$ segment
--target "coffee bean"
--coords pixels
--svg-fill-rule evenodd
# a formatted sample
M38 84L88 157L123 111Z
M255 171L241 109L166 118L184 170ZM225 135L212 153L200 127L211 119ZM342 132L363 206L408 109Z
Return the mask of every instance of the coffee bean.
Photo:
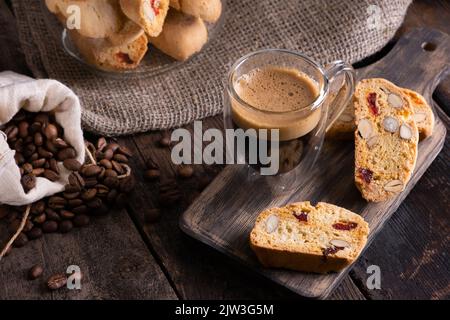
M21 121L18 125L18 133L21 138L24 138L28 136L29 123L26 121Z
M80 192L82 188L80 187L82 186L76 185L72 185L69 184L65 185L65 192L69 193Z
M63 233L67 233L71 231L73 229L73 225L72 221L68 220L63 220L59 225L59 232Z
M19 131L18 127L14 125L9 125L4 131L7 137L7 140L11 141L17 138Z
M182 165L178 167L177 172L179 177L186 179L192 177L194 173L194 169L192 166L188 165Z
M45 211L46 215L46 219L49 220L59 222L61 219L57 212L54 210L50 208L47 208Z
M120 146L117 143L113 142L114 143L109 143L105 148L105 150L110 150L114 153L118 150Z
M36 177L38 177L42 176L45 171L45 169L43 168L35 168L37 169L33 169L32 174L33 175Z
M129 158L131 158L133 155L131 151L131 150L124 146L120 146L117 150L117 152Z
M120 182L118 178L116 177L106 177L103 182L103 184L112 189L114 189L118 188Z
M96 197L97 193L97 189L93 188L92 189L88 189L82 192L81 197L84 201L89 201Z
M84 165L81 169L81 174L85 177L90 177L98 175L101 172L102 168L96 165Z
M25 163L25 159L23 155L21 153L17 152L16 152L14 156L14 157L16 164L21 165L24 163Z
M110 160L113 158L114 154L113 150L111 149L106 149L103 154L103 159Z
M156 180L160 178L160 171L156 169L151 169L146 171L145 170L144 176L146 179L151 181Z
M169 133L170 132L164 131L159 141L159 145L162 147L169 147L171 144L171 139Z
M98 183L98 181L96 177L94 176L95 177L90 177L85 179L85 187L87 188L91 188L95 187Z
M53 140L57 138L58 136L58 130L56 126L52 124L49 124L45 127L44 132L44 133L47 139L49 140Z
M38 147L37 151L40 157L47 159L49 159L53 158L54 155L53 154L42 147Z
M104 137L100 137L102 138L99 138L96 145L96 149L101 152L102 152L107 145L107 142L105 138Z
M161 212L160 210L155 208L156 209L152 209L144 211L144 219L146 223L153 223L157 221L160 217L161 216Z
M65 192L64 191L63 196L66 200L72 200L78 198L80 196L80 192L75 192L71 193L67 192Z
M44 271L42 266L38 265L34 265L33 267L29 269L28 274L28 278L29 280L33 280L37 279L42 276L43 272Z
M99 162L99 166L100 165L106 169L112 169L112 165L110 161L107 159L103 159Z
M16 152L23 152L24 148L24 143L22 139L19 139L15 141L13 148Z
M72 210L72 212L76 214L76 215L81 214L87 214L89 210L87 206L85 205L79 205L81 206L74 207Z
M62 209L64 208L66 204L66 200L64 198L57 196L52 196L54 197L50 197L48 201L48 206L52 209L57 210Z
M33 122L30 126L29 130L30 134L34 134L33 135L37 132L40 132L42 129L42 124L39 122Z
M47 169L46 171L45 169L43 176L47 179L53 182L58 181L60 177L59 176L56 172Z
M53 158L48 161L49 165L49 169L50 169L58 174L60 173L59 167L57 162L56 159Z
M122 165L116 161L114 160L111 161L114 171L115 170L119 176L120 175L121 175L125 173L125 171Z
M75 158L76 154L73 153L74 149L70 148L68 143L64 140L60 138L57 138L53 140L53 143L57 149L63 149L60 151L63 151L66 153L67 153L67 158ZM67 149L73 149L70 151L64 151ZM60 159L60 161L63 161L65 159ZM70 156L71 155L73 156Z
M58 152L57 157L57 158L59 161L63 161L67 159L75 158L76 157L76 153L75 149L68 147L67 149L67 147ZM55 141L58 140L57 138Z
M46 214L45 213L41 213L43 214L40 214L33 218L33 222L37 224L41 224L45 222L47 218Z
M81 167L81 164L75 159L67 159L65 160L64 160L63 164L65 168L71 171L79 171Z
M35 145L33 144L26 144L22 149L22 151L20 151L16 149L17 152L22 152L24 157L30 158L28 157L30 157L35 153L37 149ZM14 147L17 148L17 146Z
M37 227L33 227L27 234L28 238L32 240L38 239L38 238L42 237L43 233L41 228Z
M89 216L82 214L78 215L73 219L73 221L74 225L78 227L84 227L88 225L90 221L90 220Z
M18 248L25 246L28 241L28 239L26 235L24 233L20 233L14 242L13 245Z
M69 176L68 178L69 184L75 187L79 187L80 189L84 187L85 186L85 182L84 180L78 172L72 172Z
M57 290L63 287L67 284L67 279L66 275L62 274L58 274L51 276L47 281L47 287L51 290Z
M41 133L40 132L36 132L34 135L34 144L37 146L42 146L44 142L44 139Z
M67 210L61 210L60 213L60 217L63 219L70 220L74 218L75 216L76 215L72 212Z
M97 191L97 195L100 197L106 197L108 194L110 190L107 186L100 184L96 186Z
M34 226L33 222L32 222L29 220L27 220L22 231L25 233L29 232Z
M28 159L28 162L32 162L37 160L41 158L40 157L38 153L37 152L33 153Z
M96 198L93 199L87 202L86 203L87 206L92 209L97 209L101 207L102 203L101 199L96 197Z
M121 163L128 163L128 159L125 155L121 154L116 154L113 156L113 160L118 162Z
M42 229L44 233L53 233L57 231L58 229L58 223L55 221L47 221L42 224Z
M68 206L72 208L73 208L83 205L83 200L76 198L77 199L72 199L68 201Z
M111 169L106 169L105 172L104 176L107 177L111 177L116 178L118 176L117 172Z
M24 163L22 167L24 174L28 174L32 173L33 169L33 166L31 164L27 163Z
M34 168L40 168L44 167L45 163L46 163L46 159L45 158L42 158L35 160L31 163Z
M21 183L26 193L32 189L36 186L36 177L32 174L27 174L21 178Z
M58 153L58 149L54 143L52 141L48 140L47 140L45 144L46 148L49 152L53 152L51 153L56 154Z
M42 214L45 210L46 206L44 201L40 201L36 202L31 205L30 212L33 215L37 215Z

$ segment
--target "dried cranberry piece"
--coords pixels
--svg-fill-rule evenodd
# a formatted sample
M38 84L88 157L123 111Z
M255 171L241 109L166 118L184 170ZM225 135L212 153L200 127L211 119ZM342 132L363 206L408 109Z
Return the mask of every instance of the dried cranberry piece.
M351 230L356 228L358 224L354 222L349 222L347 223L336 223L332 225L332 227L338 230L347 230L345 231Z
M116 54L117 57L120 62L128 64L133 64L134 62L127 53L120 52Z
M303 222L307 222L308 220L308 213L303 211L299 212L301 213L294 212L293 214L297 220Z
M379 111L377 106L376 103L377 94L375 93L369 93L369 95L367 97L367 101L369 105L370 110L372 113L372 114L376 116L379 115Z
M334 254L339 251L344 249L343 247L339 247L333 246L325 249L324 248L322 252L323 254L323 260L325 261L327 260L327 256Z
M357 171L359 171L359 175L361 179L363 179L366 183L370 183L372 181L373 175L373 171L363 168L361 168Z
M160 11L160 0L150 0L151 4L151 8L152 7L154 12L156 16L159 15Z

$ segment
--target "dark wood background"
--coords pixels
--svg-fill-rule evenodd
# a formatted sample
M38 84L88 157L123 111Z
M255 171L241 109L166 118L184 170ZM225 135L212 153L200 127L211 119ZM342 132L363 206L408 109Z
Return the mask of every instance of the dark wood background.
M136 153L132 165L139 183L127 209L94 221L88 228L76 230L66 235L52 234L31 243L24 248L14 250L0 265L0 299L248 299L299 299L296 295L256 274L182 233L178 227L179 216L198 194L198 178L179 181L183 196L183 203L171 209L163 209L161 218L155 223L144 223L144 217L149 210L158 206L157 197L158 184L145 181L142 176L146 160L150 155L161 165L163 177L174 177L176 168L171 163L169 150L159 148L157 143L162 132L152 132L119 139ZM450 155L448 135L444 149L359 261L330 297L332 299L450 299L450 265L448 256L450 235L449 213L450 209L448 196L450 189L449 165ZM25 74L29 74L18 40L14 17L7 2L0 0L0 70L11 70ZM413 2L404 23L393 42L401 35L415 27L426 26L450 33L450 1L421 0ZM48 292L41 281L26 281L26 271L37 262L45 266L45 276L64 271L71 264L79 265L84 275L82 291L61 290L57 292ZM434 99L444 110L438 109L441 119L450 129L450 76L435 90ZM366 268L373 264L380 266L382 274L381 290L368 290L365 284L367 279ZM211 167L197 166L196 176L213 178L222 168L217 166ZM359 63L355 67L364 66L378 60L392 48L391 43L382 52ZM206 119L203 127L223 127L221 116Z

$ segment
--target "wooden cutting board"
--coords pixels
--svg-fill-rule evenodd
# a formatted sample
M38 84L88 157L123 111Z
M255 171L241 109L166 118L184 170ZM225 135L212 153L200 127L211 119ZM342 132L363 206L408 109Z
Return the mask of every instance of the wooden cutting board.
M247 178L248 170L247 166L237 165L227 166L181 217L180 226L184 232L241 262L270 279L305 297L316 298L325 298L348 272L351 266L338 273L320 275L282 270L265 269L261 267L249 246L249 235L258 213L269 207L280 206L290 202L310 200L314 203L321 201L332 203L361 214L369 224L371 229L368 239L367 248L381 229L443 148L446 134L446 128L437 116L435 129L432 137L420 142L416 169L404 192L393 199L382 203L367 203L361 196L354 184L354 144L349 141L329 141L325 143L322 153L314 169L314 180L304 182L290 194L275 195L267 184L249 182ZM357 71L359 79L374 77L383 77L402 87L409 88L423 94L432 106L432 93L446 71L450 70L450 36L439 31L427 29L416 29L399 40L389 54L376 63Z

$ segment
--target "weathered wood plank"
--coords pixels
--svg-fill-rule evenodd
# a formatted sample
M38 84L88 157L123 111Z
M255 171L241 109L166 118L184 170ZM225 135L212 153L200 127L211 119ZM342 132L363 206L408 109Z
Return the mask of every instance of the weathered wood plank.
M29 243L24 248L14 248L9 256L2 260L0 264L0 300L9 299L177 299L176 295L159 266L149 252L126 212L122 210L103 217L95 219L88 227L74 230L67 234L51 234ZM44 284L47 278L56 273L65 273L69 265L76 265L80 267L83 277L82 290L70 290L66 288L53 292L49 291ZM41 264L45 269L44 278L29 282L26 277L28 271L34 264Z

